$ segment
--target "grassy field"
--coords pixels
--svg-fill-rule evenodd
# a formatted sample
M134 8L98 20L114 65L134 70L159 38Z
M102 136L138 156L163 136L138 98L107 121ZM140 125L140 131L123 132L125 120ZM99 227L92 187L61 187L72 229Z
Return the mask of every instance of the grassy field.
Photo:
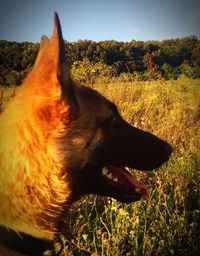
M136 172L132 169L133 174L145 182L148 186L150 193L149 198L132 204L126 205L110 199L94 196L85 197L72 208L66 228L66 233L55 246L62 256L82 255L103 256L116 256L171 255L178 256L199 255L200 251L200 80L156 81L148 82L116 83L104 85L95 85L96 89L116 103L123 117L133 125L153 133L173 144L174 152L169 162L156 171L146 173ZM13 93L13 89L5 89L1 102L3 108Z

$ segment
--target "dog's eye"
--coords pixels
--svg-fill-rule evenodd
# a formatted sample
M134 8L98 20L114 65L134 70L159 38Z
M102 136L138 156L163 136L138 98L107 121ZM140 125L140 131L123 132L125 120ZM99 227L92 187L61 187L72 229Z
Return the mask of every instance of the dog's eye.
M122 118L118 115L114 115L116 116L113 116L111 120L112 124L113 125L118 128L122 125Z
M118 117L117 116L113 116L110 121L114 123L116 123L118 121Z
M112 126L116 127L120 126L121 122L121 120L120 116L116 115L113 115L107 119L103 122L103 126L111 126L114 127Z

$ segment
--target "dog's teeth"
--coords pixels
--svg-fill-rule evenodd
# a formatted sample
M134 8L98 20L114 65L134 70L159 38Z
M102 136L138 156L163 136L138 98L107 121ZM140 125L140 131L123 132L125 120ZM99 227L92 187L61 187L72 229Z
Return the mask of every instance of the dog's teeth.
M135 190L138 194L139 193L142 191L138 188L135 188Z
M102 174L105 176L106 176L108 172L107 168L104 167L102 170Z
M110 172L106 177L110 179L112 179L112 174Z
M118 182L118 178L116 176L116 178L112 176L112 173L109 173L108 169L105 167L102 169L102 175L107 177L107 178L112 180L114 182Z

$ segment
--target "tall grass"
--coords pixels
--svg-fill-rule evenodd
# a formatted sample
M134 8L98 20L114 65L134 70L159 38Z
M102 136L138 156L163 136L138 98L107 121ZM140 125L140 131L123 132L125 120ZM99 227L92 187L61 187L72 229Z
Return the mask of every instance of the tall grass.
M174 152L169 162L156 171L148 173L141 173L133 171L133 174L142 180L148 185L150 192L149 199L128 205L123 204L111 199L107 199L93 196L87 197L76 205L75 209L71 211L69 224L66 228L66 237L64 243L63 255L104 255L108 256L115 255L119 256L150 255L197 255L200 251L200 145L200 80L181 80L179 81L123 83L118 82L104 86L96 84L96 89L116 103L123 117L133 125L142 129L150 131L173 144Z
M133 125L142 129L150 131L173 144L174 152L169 162L156 171L143 173L132 170L133 174L146 183L150 192L149 198L129 205L123 204L112 199L94 196L88 196L84 198L73 207L70 213L65 234L55 246L60 255L72 256L70 255L115 256L172 255L188 256L199 255L200 251L200 144L200 80L180 80L179 81L151 82L114 83L105 85L94 85L96 89L116 103L123 117Z

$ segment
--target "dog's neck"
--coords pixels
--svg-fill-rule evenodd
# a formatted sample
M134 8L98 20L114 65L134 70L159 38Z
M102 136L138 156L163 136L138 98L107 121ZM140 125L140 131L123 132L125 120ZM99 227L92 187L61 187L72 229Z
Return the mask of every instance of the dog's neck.
M50 243L47 241L41 240L30 236L25 234L15 232L2 227L0 227L0 252L2 250L6 252L14 251L13 252L13 255L21 255L35 256L39 256L43 254L46 249L50 248ZM10 254L7 255L12 255L12 253Z

